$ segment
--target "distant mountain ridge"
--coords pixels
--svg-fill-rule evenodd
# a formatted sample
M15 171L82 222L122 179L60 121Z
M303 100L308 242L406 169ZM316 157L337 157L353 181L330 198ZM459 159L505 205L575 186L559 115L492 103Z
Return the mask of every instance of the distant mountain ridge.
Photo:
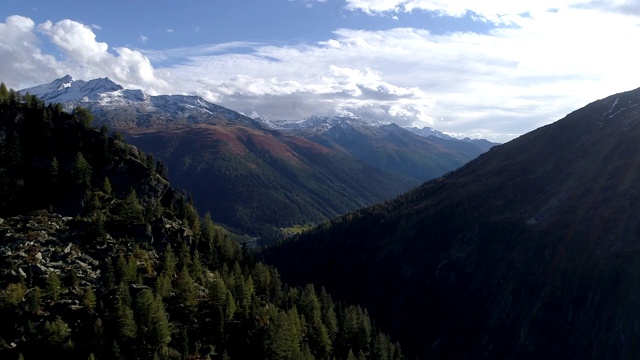
M28 93L35 95L47 103L54 102L61 102L67 111L71 111L75 106L81 106L91 110L100 122L115 128L126 126L134 126L144 128L157 126L185 124L225 124L231 122L257 128L263 127L258 122L237 112L219 105L213 104L198 96L186 95L164 95L152 96L141 90L134 90L126 89L107 78L96 79L88 81L75 80L69 75L50 83L21 90L23 94Z
M337 151L346 152L358 159L378 168L388 170L409 177L419 183L442 175L460 166L497 144L485 141L458 140L429 128L424 128L422 132L416 132L393 123L385 124L362 118L334 116L315 116L299 121L261 121L267 126L275 127L281 131L303 137L318 144Z

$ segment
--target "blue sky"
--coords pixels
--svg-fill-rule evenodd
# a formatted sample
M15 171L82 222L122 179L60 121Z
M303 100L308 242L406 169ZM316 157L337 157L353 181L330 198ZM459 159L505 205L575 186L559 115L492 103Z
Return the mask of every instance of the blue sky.
M49 1L3 0L0 15L0 80L17 89L49 82L66 74L85 80L105 76L128 88L140 88L152 94L195 94L248 115L276 119L299 119L313 115L355 115L403 125L428 126L459 136L482 137L502 142L558 119L571 111L601 97L640 86L640 55L634 45L640 37L640 2L628 0L542 0L535 1L473 0L208 0Z

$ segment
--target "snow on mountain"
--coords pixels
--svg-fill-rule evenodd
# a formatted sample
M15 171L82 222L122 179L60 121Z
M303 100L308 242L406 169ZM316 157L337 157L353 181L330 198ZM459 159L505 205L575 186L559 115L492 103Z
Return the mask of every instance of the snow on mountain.
M96 79L88 81L78 80L74 80L71 76L67 75L50 83L22 90L21 93L29 93L36 96L47 103L54 102L64 103L85 97L94 98L103 93L117 91L123 89L121 86L113 82L107 78Z
M78 105L87 108L96 114L117 110L153 118L154 120L163 119L164 123L177 122L206 123L223 119L240 122L250 126L261 126L257 122L237 112L216 104L211 103L198 96L186 95L166 95L152 96L141 90L126 89L107 78L96 79L88 81L75 80L69 75L49 83L19 91L24 94L29 93L48 103L55 102L63 104L65 110L70 111ZM171 117L180 117L176 119Z
M307 129L326 130L336 125L344 123L355 125L378 126L384 125L377 121L365 118L359 117L331 116L311 116L302 120L268 120L257 118L256 120L273 129Z
M378 121L366 118L360 117L330 116L312 116L302 120L275 120L258 118L254 119L269 128L284 130L312 130L316 132L321 131L325 131L337 125L343 124L350 125L357 128L366 127L385 127L396 124L382 123ZM421 129L416 127L402 127L402 128L420 136L425 137L433 136L444 139L452 140L454 138L442 132L429 127L425 127Z
M425 127L421 129L416 127L406 127L406 129L416 134L424 137L433 136L446 139L452 139L452 137L444 133L434 129L430 127Z

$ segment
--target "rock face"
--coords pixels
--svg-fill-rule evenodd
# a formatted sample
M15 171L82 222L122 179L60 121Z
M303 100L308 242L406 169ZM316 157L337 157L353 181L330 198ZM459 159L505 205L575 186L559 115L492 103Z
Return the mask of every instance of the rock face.
M190 229L179 221L160 218L152 224L133 226L115 223L108 226L107 232L99 235L90 230L94 224L91 219L83 217L66 217L45 211L39 211L28 215L0 219L0 277L17 281L21 279L28 284L45 288L47 279L52 273L74 279L74 285L68 293L62 294L62 299L72 302L81 300L82 290L90 286L96 286L105 266L105 259L115 258L118 253L132 253L136 242L153 242L161 248L178 239L189 242L193 235ZM115 238L110 233L126 233L133 237L132 241L123 243L121 239ZM150 261L157 262L159 258L153 257Z

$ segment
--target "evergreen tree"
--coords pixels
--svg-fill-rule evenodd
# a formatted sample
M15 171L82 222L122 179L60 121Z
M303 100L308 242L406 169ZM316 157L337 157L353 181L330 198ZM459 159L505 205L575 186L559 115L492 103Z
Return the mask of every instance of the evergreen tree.
M49 299L54 303L58 301L59 299L62 287L62 283L57 273L54 271L49 274L47 278L46 285L47 294Z
M42 292L40 288L36 286L28 291L26 300L29 308L32 313L36 313L41 310L42 306L42 296L43 296Z
M295 329L289 320L289 318L285 312L279 310L274 316L270 325L267 329L264 342L264 349L265 359L292 359L290 360L298 359L300 355L300 347L295 333Z
M83 189L89 188L91 182L92 170L91 166L82 153L81 151L76 154L75 160L73 166L72 173L73 183Z
M174 252L173 252L172 248L169 243L165 249L161 268L164 273L171 277L175 274L177 263L177 259Z
M1 82L0 85L0 104L8 104L9 100L9 92L4 82Z
M72 113L74 120L81 124L83 124L85 128L89 128L94 118L93 114L87 109L79 106L75 108L74 109Z
M151 291L147 289L143 289L143 290L139 292L136 298L135 305L135 311L134 313L138 330L139 335L137 336L141 339L149 340L149 333L150 335L153 320L152 307L154 301L154 297Z
M188 269L184 266L175 281L175 288L178 298L178 302L184 305L184 309L186 310L187 314L191 314L195 312L197 304L197 289L195 283L189 274Z
M53 186L57 185L59 180L59 165L58 161L56 157L53 157L53 158L50 164L50 171L49 169L50 175L50 181Z
M160 273L156 279L155 288L155 293L162 297L166 297L170 294L172 289L171 282L171 278L164 271Z
M324 286L321 289L319 300L321 304L322 320L327 330L327 334L331 342L335 341L338 331L339 326L337 316L335 312L335 305L332 300L330 295L327 292Z
M127 344L135 338L137 334L137 326L135 320L134 314L130 307L125 303L127 302L121 300L117 302L116 309L116 328L118 332L118 338L123 344Z
M85 291L83 295L83 304L86 309L90 312L91 312L95 309L96 305L96 296L91 286L89 286Z
M142 223L144 220L144 208L140 204L135 190L132 188L128 195L121 201L115 209L115 213L120 217L128 222L133 223Z
M101 318L97 318L93 324L92 333L91 344L96 353L101 354L105 353L105 347L107 343L107 339L104 327Z
M112 195L112 187L108 177L105 177L103 183L103 190L106 195Z
M14 169L20 166L22 161L22 151L21 146L20 137L17 132L13 131L10 135L7 141L7 148L5 151L6 160L9 165Z
M15 308L19 303L23 301L25 295L27 290L26 286L22 283L13 283L8 285L6 289L2 293L2 298L3 306L7 306L13 308Z
M53 322L46 321L44 325L44 338L47 343L52 346L58 348L72 349L73 343L70 338L71 331L67 323L65 322L58 316Z
M171 339L171 330L167 314L161 296L156 295L152 304L151 312L152 312L150 335L151 333L150 341L151 345L157 348L162 353L164 353L167 346Z

